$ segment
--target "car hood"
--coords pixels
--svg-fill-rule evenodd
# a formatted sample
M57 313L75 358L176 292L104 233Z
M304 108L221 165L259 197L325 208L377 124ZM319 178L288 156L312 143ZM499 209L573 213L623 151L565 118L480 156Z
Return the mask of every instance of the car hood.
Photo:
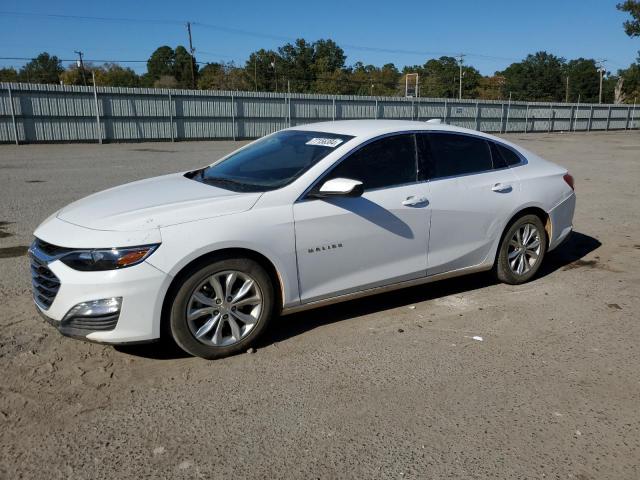
M262 193L239 193L208 185L186 178L183 174L178 173L142 180L109 189L89 196L70 204L58 212L57 217L63 221L91 229L111 231L134 231L155 228L241 212L251 209Z

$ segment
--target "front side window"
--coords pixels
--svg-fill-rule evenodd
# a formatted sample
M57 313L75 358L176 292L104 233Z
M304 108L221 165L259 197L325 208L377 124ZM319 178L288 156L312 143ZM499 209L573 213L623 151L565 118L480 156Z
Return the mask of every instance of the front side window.
M290 183L337 148L350 140L351 136L332 134L321 132L286 130L264 138L237 152L220 162L200 170L188 173L187 177L205 183L235 191L256 192L278 189Z
M492 170L493 166L489 144L484 139L472 136L448 133L431 133L423 135L424 147L427 158L429 177L433 179L446 177L463 175Z
M375 189L416 182L417 178L415 139L413 133L382 138L366 145L349 156L335 167L322 181L326 181L335 178L347 178L362 181L365 191Z

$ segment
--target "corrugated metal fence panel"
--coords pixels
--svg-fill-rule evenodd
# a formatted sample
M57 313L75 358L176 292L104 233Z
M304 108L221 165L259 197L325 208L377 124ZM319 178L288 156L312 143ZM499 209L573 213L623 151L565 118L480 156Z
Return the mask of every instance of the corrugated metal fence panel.
M607 128L609 108L607 107L598 106L593 108L593 116L591 128L593 130L604 130Z
M333 105L331 101L325 100L320 100L312 99L308 100L300 99L291 99L291 117L296 119L316 121L330 121L333 117ZM287 107L285 104L285 117L288 113Z
M15 139L14 138L13 128L9 103L9 97L7 89L0 89L0 143L14 143Z
M401 120L415 120L416 114L415 103L409 100L399 100L391 101L386 99L381 102L378 100L374 100L373 106L374 106L373 114L370 118L390 119ZM377 110L375 107L377 104Z
M627 124L629 113L629 109L626 107L622 107L616 106L611 108L610 120L609 127L611 129L623 129L627 128Z
M640 128L640 110L634 109L630 110L630 114L629 129L635 129Z
M97 142L99 133L104 141L133 141L181 139L256 138L283 128L321 121L348 119L387 119L424 120L439 118L452 125L490 132L526 132L579 131L640 128L640 111L629 105L560 104L456 99L342 96L275 93L121 88L105 87L86 87L0 83L0 143L14 143L15 137L9 93L11 88L15 126L20 142ZM99 122L96 118L96 102Z
M336 120L361 119L365 119L386 118L383 116L379 116L376 109L376 100L363 100L359 99L353 100L347 100L339 98L341 99L336 99Z
M446 112L445 110L447 107L445 101L426 101L422 99L418 102L417 111L417 118L426 120L431 119L439 119L444 120Z

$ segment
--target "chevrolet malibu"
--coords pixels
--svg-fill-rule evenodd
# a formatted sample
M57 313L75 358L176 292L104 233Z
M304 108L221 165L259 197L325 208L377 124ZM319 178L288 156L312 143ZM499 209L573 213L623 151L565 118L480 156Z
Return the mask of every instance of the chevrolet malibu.
M520 285L535 276L547 252L557 247L571 232L575 203L573 179L566 170L505 140L479 132L432 122L366 120L319 123L282 130L260 139L203 168L134 182L94 194L71 204L52 215L37 228L30 253L34 300L40 313L64 335L113 344L151 341L167 335L188 353L213 360L251 347L276 316L358 297L490 269L501 282Z

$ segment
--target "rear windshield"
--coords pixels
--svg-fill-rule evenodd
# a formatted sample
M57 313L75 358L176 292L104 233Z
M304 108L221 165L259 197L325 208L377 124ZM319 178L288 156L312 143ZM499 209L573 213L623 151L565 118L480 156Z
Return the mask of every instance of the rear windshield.
M354 137L320 132L286 130L264 138L233 154L224 160L213 165L187 174L188 178L234 191L251 192L266 191L280 188L290 183L337 148Z

